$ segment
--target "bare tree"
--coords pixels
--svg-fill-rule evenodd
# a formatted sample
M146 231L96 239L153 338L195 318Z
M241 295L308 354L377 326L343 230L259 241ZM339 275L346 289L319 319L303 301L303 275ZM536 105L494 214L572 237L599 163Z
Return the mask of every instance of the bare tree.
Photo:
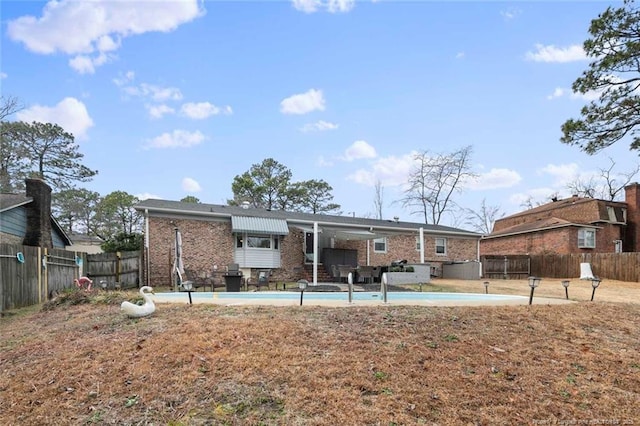
M461 190L461 185L466 179L476 176L471 171L471 162L472 147L468 146L448 154L437 154L433 155L426 151L421 152L413 156L417 166L410 174L408 180L409 187L405 192L404 198L400 200L403 207L411 208L410 214L418 214L423 216L425 223L439 224L445 212L451 211L455 204L452 199L453 193Z
M23 106L17 98L13 96L6 96L2 95L0 98L0 121L5 121L5 118L19 111L24 108Z
M476 210L471 208L466 209L467 216L466 225L471 226L474 231L487 235L491 233L496 220L504 216L504 213L500 211L500 206L491 206L486 204L486 199L483 199L481 203L480 209Z
M376 217L378 219L383 219L382 211L383 203L383 198L384 188L382 185L380 180L378 179L375 184L374 205Z
M600 173L598 177L592 176L587 179L581 178L577 178L567 184L567 188L571 193L581 197L605 199L605 200L614 201L619 199L625 186L632 182L635 177L640 171L640 163L634 169L625 173L624 172L614 173L613 170L616 164L614 160L609 157L610 167L599 169Z

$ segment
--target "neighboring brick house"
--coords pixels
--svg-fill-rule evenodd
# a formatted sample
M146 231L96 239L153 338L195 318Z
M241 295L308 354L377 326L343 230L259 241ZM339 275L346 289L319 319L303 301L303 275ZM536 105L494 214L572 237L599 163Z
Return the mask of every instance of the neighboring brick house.
M41 179L26 179L26 195L4 193L0 193L0 242L4 243L51 248L64 248L72 243L67 235L51 214L51 188Z
M625 187L625 202L608 201L574 196L570 198L554 201L523 212L496 220L492 233L482 238L480 245L480 255L552 254L633 252L640 251L640 184L634 183Z
M220 270L232 263L238 263L245 276L255 276L259 269L271 269L276 280L295 280L306 274L303 268L313 262L316 242L318 271L324 273L330 271L330 262L357 265L388 265L393 261L404 259L411 263L427 263L437 267L450 261L478 260L479 234L451 227L406 222L258 209L241 206L215 205L150 199L141 202L134 207L145 216L145 246L149 252L147 263L149 282L155 285L170 285L172 277L171 271L175 250L175 230L180 230L182 245L182 256L185 267L200 273L213 271L214 267ZM305 278L318 281L319 273L310 277L308 268ZM424 244L419 244L421 232Z

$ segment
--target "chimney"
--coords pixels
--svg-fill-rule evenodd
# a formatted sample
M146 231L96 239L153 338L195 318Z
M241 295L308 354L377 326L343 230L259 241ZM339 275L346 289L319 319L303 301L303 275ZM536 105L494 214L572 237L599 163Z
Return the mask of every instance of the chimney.
M53 248L51 222L51 189L42 179L26 179L26 196L33 198L32 202L26 205L26 233L22 245L33 246Z
M626 251L635 252L640 251L640 184L636 182L630 184L625 187L625 201L627 205L627 225L625 243L623 250Z

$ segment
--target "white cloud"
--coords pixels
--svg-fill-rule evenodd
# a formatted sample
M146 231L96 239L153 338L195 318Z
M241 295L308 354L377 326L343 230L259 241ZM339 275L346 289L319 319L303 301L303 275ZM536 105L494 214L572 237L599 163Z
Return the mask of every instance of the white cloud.
M492 168L489 172L480 174L476 179L467 182L466 187L473 190L484 190L513 187L518 184L522 179L519 173L513 170L501 168Z
M354 142L351 146L346 149L343 158L346 161L350 162L354 160L361 159L369 159L377 157L376 149L363 140L359 140Z
M537 170L538 175L549 175L553 177L555 181L553 186L559 186L564 187L568 183L574 179L579 173L579 168L578 164L574 163L567 164L549 164L542 168Z
M373 187L378 180L386 187L402 186L406 185L407 179L415 162L414 157L416 153L412 152L401 156L378 157L376 161L371 166L366 169L359 169L347 177L347 179L357 183Z
M2 72L0 72L0 79L4 79L8 77L8 75L6 73Z
M308 14L317 12L321 10L325 10L330 13L346 13L353 9L355 5L355 0L291 0L292 4L295 9L304 13L308 13Z
M179 88L171 87L163 87L145 83L143 83L138 86L127 86L123 87L123 91L128 95L149 98L158 102L162 102L171 100L174 101L181 100L183 96Z
M113 79L114 84L115 84L119 87L125 86L126 85L132 82L135 78L135 72L130 70L123 74L119 73L119 77Z
M355 0L327 0L327 8L328 12L333 13L344 13L348 12L354 8L355 4Z
M143 193L139 194L135 194L135 197L139 200L141 201L149 199L161 199L163 198L158 195L149 193Z
M218 107L208 102L201 102L197 103L186 103L182 105L181 109L181 113L186 116L193 119L205 119L213 115L223 114L227 114L227 115L232 113L232 108L229 106L222 107Z
M554 89L553 93L547 96L547 99L551 100L557 98L562 97L566 91L562 88L559 87Z
M541 44L535 44L536 50L535 52L527 52L524 57L528 60L536 62L558 63L562 63L585 60L588 59L581 45L572 45L566 48L561 48L551 45L546 46Z
M307 132L334 130L339 127L337 124L321 120L314 123L307 123L299 130L306 133Z
M500 14L506 22L514 19L520 15L522 13L521 10L511 8L506 10L500 11Z
M195 180L189 177L185 177L182 181L182 189L186 192L192 193L195 192L199 192L201 191L201 187L199 183Z
M40 17L26 15L10 21L7 26L8 35L14 41L23 43L28 50L40 54L49 54L62 53L73 57L69 64L80 73L95 72L95 67L104 64L109 57L107 53L116 51L124 38L148 32L168 32L204 14L203 3L198 0L192 0L157 2L138 2L103 0L86 1L64 0L56 1L52 0L45 5Z
M534 206L541 204L544 204L550 201L549 197L553 194L557 192L557 190L553 188L549 187L540 187L531 189L523 193L518 193L512 194L509 198L509 202L514 205L518 206L516 212L522 211L526 208L523 205L529 202L532 202Z
M148 142L145 146L147 149L154 148L164 149L165 148L188 148L202 143L207 138L199 131L191 132L183 130L175 130L170 133L165 133L150 140Z
M67 97L52 107L36 105L18 112L16 116L18 120L28 122L36 121L46 123L54 123L59 125L67 132L71 133L77 138L84 139L89 128L94 125L92 118L89 115L85 105L80 101L72 97Z
M462 52L458 52L455 57L457 59L463 59L465 56L465 52L461 51Z
M149 115L152 119L160 119L165 115L174 113L175 111L174 109L164 104L157 105L147 105L146 107L148 111Z
M70 67L80 74L95 74L95 67L102 65L110 60L111 56L101 52L100 54L94 57L83 55L79 55L69 60Z
M281 101L280 110L283 114L305 114L317 110L323 111L325 108L325 100L321 90L311 89L304 93L293 95Z

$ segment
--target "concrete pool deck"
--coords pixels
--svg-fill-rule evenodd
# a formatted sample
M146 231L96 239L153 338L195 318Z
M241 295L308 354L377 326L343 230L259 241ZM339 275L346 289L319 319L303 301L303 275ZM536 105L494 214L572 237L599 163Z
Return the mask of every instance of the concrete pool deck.
M529 296L463 293L400 292L406 294L401 294L393 292L388 293L387 304L382 300L382 296L378 293L366 292L367 297L363 298L365 292L355 292L353 302L348 302L348 292L335 292L329 293L308 291L303 294L303 306L347 307L368 306L486 306L513 305L529 305ZM262 305L279 306L300 306L300 292L268 291L242 292L237 293L215 292L191 292L192 304L214 304L226 306L258 306ZM164 303L189 304L189 294L185 292L170 292L168 293L158 293L150 296L154 302L160 304ZM574 302L563 299L539 297L534 296L533 301L534 305L565 304ZM406 293L413 293L414 298L403 298L410 296Z

